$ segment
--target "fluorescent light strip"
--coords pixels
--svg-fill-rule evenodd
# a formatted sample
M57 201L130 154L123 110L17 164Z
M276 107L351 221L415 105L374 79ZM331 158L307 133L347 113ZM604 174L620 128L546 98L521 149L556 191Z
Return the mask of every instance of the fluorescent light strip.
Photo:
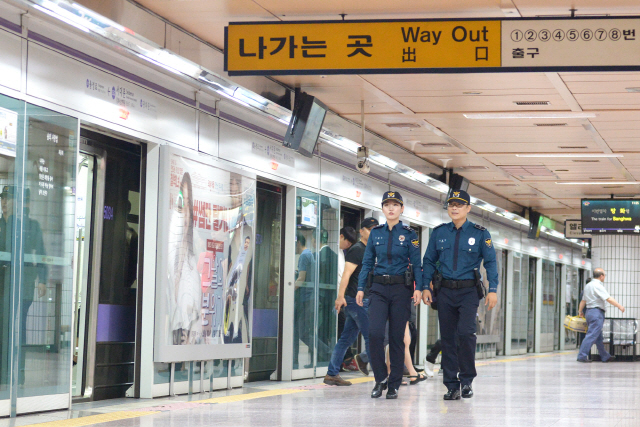
M593 182L555 182L555 184L562 185L640 185L640 181L634 181L636 182L628 181L601 181Z
M585 119L598 117L595 113L575 112L542 112L538 113L534 112L524 112L522 113L463 113L463 116L468 119L484 120L489 119Z
M621 158L625 156L622 154L615 154L593 153L586 153L582 154L576 153L550 153L546 154L517 154L514 156L522 158Z

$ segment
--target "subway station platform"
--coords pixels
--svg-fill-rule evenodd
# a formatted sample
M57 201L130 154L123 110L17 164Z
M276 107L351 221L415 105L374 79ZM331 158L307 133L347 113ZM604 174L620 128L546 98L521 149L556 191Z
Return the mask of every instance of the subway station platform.
M343 375L355 383L349 387L324 386L321 379L287 382L270 382L248 383L244 388L221 392L157 399L122 399L73 405L73 410L52 412L0 420L0 427L22 427L30 425L41 427L77 427L98 424L103 427L230 426L325 426L329 425L362 426L584 426L630 427L640 425L640 396L635 392L640 378L640 363L626 362L580 364L576 362L576 351L500 358L478 362L478 376L474 384L475 396L471 399L445 402L441 399L445 391L441 377L436 376L417 385L401 387L398 400L371 399L369 395L374 378L355 374Z

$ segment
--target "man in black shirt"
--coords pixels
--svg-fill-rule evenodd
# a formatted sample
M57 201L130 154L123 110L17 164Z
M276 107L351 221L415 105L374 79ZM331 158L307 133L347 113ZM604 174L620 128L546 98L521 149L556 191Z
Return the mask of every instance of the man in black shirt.
M339 376L339 372L346 350L358 336L360 331L365 339L366 352L369 356L369 325L368 310L369 302L367 294L363 302L363 306L359 306L356 302L356 297L358 285L358 277L360 273L366 245L371 229L379 224L375 218L366 218L362 221L360 233L361 237L360 241L350 247L345 256L345 267L342 277L335 305L337 311L344 307L346 317L344 329L333 351L327 374L324 379L324 383L330 385L347 386L352 384Z

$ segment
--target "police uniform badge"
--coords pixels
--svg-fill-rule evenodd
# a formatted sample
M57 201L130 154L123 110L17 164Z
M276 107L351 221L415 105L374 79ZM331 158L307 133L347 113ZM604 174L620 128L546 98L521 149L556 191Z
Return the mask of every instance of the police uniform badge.
M491 248L492 247L492 243L491 239L487 239L486 238L485 243L487 246L487 247Z
M404 235L400 235L399 237L399 241L402 242L405 240L405 236Z
M453 191L453 195L454 197L458 197L460 196L460 192L458 191L454 192Z
M392 198L395 197L395 193L393 192L388 192L387 195L388 193L388 197Z
M416 248L419 248L419 240L417 239L411 241L412 245Z
M475 243L475 238L471 237L470 239L469 237L468 244L470 245L474 245Z

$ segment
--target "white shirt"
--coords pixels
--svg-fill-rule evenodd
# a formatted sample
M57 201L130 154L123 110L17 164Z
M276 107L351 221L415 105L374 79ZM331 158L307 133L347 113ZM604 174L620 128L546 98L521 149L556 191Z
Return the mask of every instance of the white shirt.
M605 311L606 307L605 301L610 298L610 295L604 286L602 282L598 279L592 279L585 287L582 299L586 301L586 308L599 308Z

